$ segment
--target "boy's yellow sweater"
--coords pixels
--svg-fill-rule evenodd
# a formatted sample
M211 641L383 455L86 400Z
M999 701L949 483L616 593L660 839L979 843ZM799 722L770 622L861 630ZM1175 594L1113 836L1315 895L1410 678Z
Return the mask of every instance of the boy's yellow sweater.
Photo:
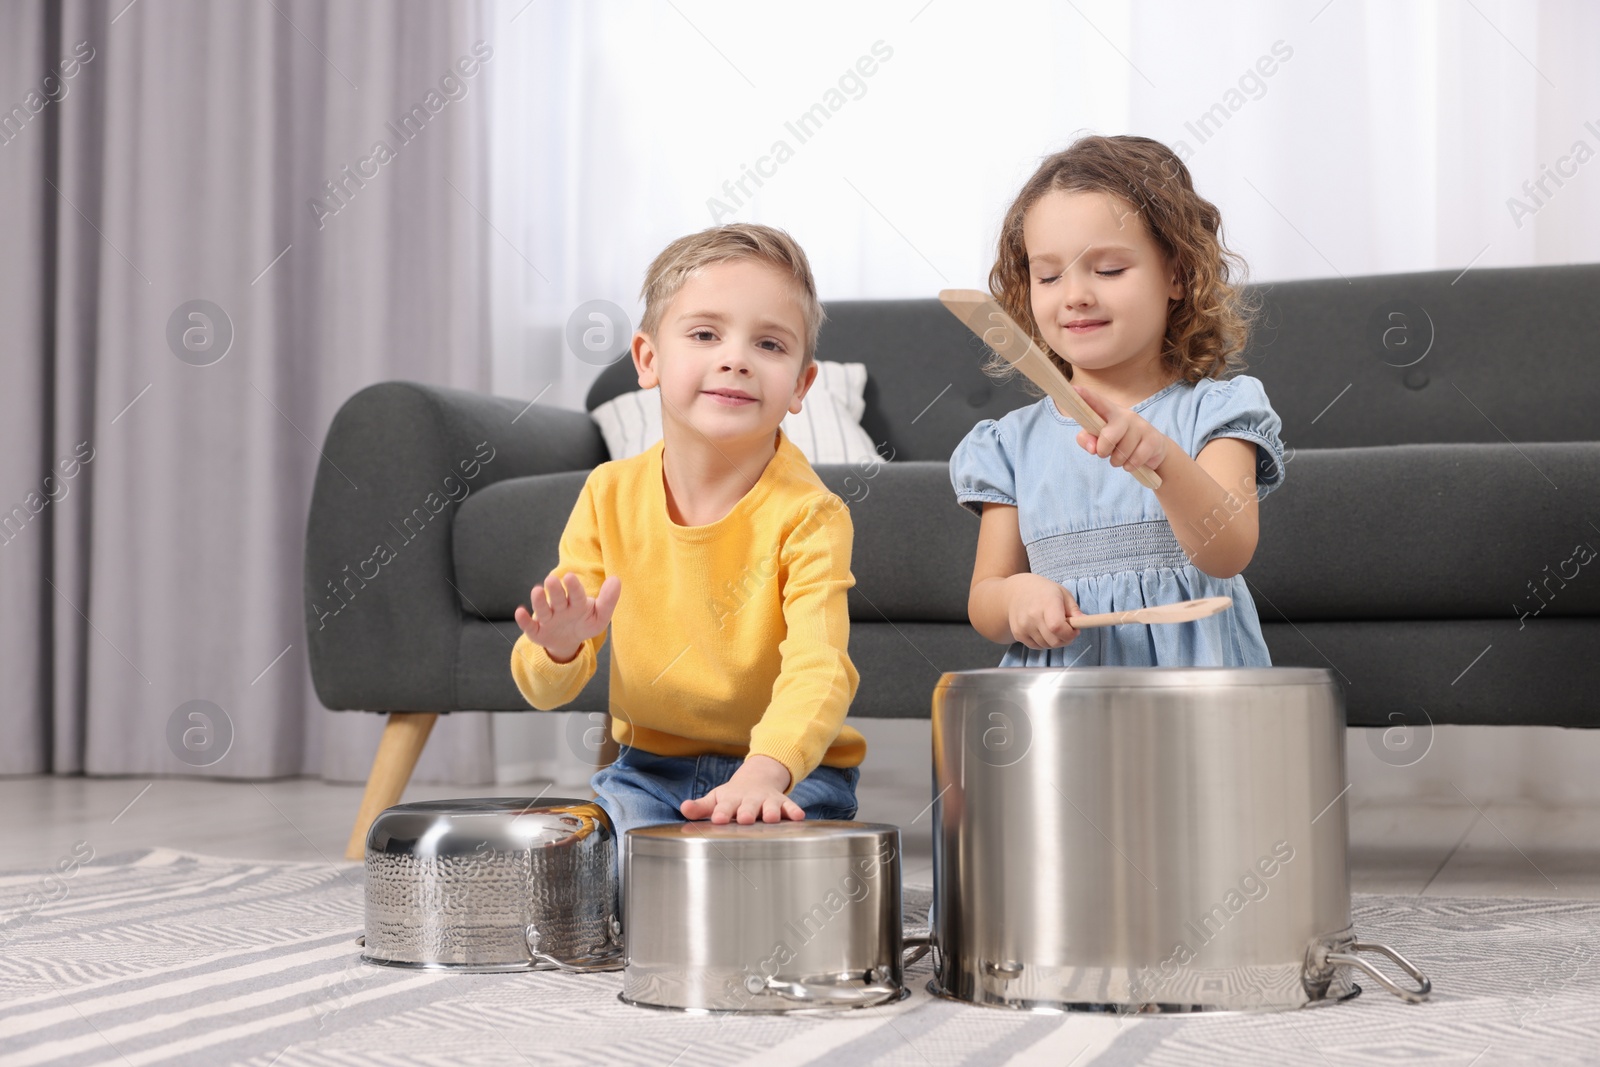
M680 527L668 517L663 477L664 442L633 458L601 464L590 473L560 540L558 571L576 573L592 598L608 575L621 577L620 598L608 630L584 643L571 663L558 664L524 634L516 641L511 658L512 677L531 706L548 711L573 700L595 672L599 647L611 636L610 702L617 741L662 756L763 754L777 760L791 772L790 790L820 765L857 767L865 756L865 739L844 721L859 680L849 656L846 592L855 583L850 570L853 530L846 504L824 486L799 449L779 430L776 453L752 488L722 519L704 526Z

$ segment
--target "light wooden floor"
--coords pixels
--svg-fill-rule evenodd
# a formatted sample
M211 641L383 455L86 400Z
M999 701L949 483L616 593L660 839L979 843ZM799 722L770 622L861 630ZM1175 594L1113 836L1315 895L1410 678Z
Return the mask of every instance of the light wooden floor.
M360 788L305 779L250 783L179 779L58 778L44 776L0 779L0 810L7 812L2 869L42 868L71 853L75 842L88 841L97 857L153 845L228 857L338 862L360 797ZM1600 899L1600 808L1505 804L1365 802L1354 790L1350 796L1352 890L1362 892L1444 896L1520 896ZM901 826L906 880L923 884L931 883L931 843L927 788L861 784L859 818ZM443 786L412 786L404 800L496 795L538 796L544 786L536 785L479 789ZM589 797L586 786L552 787L542 795Z

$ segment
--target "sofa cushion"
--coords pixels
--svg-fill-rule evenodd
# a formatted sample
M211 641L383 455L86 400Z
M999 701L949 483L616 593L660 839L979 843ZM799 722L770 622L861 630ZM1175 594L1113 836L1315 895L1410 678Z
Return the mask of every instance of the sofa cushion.
M1600 615L1600 531L1576 519L1575 501L1600 500L1600 443L1416 445L1353 449L1299 450L1288 455L1286 481L1260 507L1261 545L1244 575L1262 620L1479 619ZM964 622L979 523L955 502L944 462L819 465L818 476L849 505L855 533L850 619ZM571 472L503 481L465 499L455 519L453 551L462 610L485 619L507 619L556 562L558 541L587 472Z
M530 592L557 565L559 540L589 472L572 471L507 480L469 497L458 507L453 525L452 549L459 602L463 612L488 620L513 619L516 605L527 606Z
M817 466L821 480L849 505L854 533L852 572L857 582L849 593L850 619L868 621L892 620L967 623L967 596L976 552L978 524L954 499L947 462L916 461L850 466Z
M1286 481L1260 507L1260 547L1245 574L1262 620L1515 619L1529 611L1529 619L1600 614L1600 560L1584 565L1600 547L1600 530L1583 520L1583 503L1600 499L1600 442L1563 443L1417 445L1293 451L1286 460Z
M976 546L978 524L958 506L950 490L947 463L884 463L817 466L818 476L848 504L856 534L851 567L857 583L849 592L849 609L852 620L913 620L966 622L966 597ZM508 619L556 564L560 537L588 472L566 472L504 481L468 497L459 508L453 525L453 551L459 602L464 613L488 620Z
M1490 268L1283 282L1260 287L1263 307L1245 355L1249 374L1259 377L1284 424L1284 442L1298 448L1331 448L1434 443L1559 442L1593 440L1600 401L1600 373L1596 373L1594 337L1600 332L1599 263L1530 267Z

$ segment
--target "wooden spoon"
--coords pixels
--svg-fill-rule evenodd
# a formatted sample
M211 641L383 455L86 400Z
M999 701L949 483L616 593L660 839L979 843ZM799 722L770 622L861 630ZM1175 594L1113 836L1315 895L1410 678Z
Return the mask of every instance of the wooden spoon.
M990 348L1009 362L1050 396L1092 434L1097 435L1104 429L1104 420L1088 405L1025 331L1020 328L988 293L977 290L947 289L938 294L941 302ZM1129 472L1142 484L1152 489L1158 489L1162 483L1157 473L1144 467Z
M1214 615L1230 607L1232 603L1231 597L1219 596L1143 608L1124 612L1084 615L1070 618L1066 621L1075 628L1082 629L1132 623L1149 624L1187 622Z

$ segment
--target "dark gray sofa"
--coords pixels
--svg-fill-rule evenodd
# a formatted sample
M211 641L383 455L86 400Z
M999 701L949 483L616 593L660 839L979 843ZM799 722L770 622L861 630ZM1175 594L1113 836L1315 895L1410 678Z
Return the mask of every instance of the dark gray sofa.
M1246 572L1275 665L1331 667L1341 681L1352 726L1399 722L1600 726L1600 565L1583 565L1580 546L1600 543L1600 264L1297 281L1262 287L1263 311L1245 358L1281 416L1290 457L1285 485L1262 504L1260 548ZM311 672L327 708L378 712L529 711L508 674L513 608L555 563L557 540L588 469L610 457L592 420L582 412L405 382L370 386L346 402L329 429L309 515L305 575ZM964 612L979 523L954 503L946 461L973 423L1033 401L1016 386L998 386L980 373L981 346L935 299L830 303L818 357L868 365L866 430L893 461L871 469L819 466L818 475L850 504L856 534L850 651L861 678L853 716L925 717L940 672L996 665L1005 650L973 632ZM599 375L588 396L589 409L637 384L625 355ZM594 678L569 708L604 711L609 645Z

